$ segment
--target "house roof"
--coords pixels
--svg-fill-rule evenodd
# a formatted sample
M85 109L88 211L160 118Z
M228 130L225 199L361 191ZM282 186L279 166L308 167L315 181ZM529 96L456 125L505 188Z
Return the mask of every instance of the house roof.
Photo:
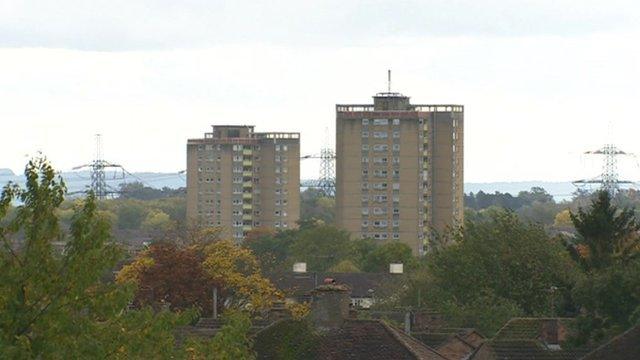
M631 359L640 359L640 325L637 325L607 342L586 355L582 359L586 360Z
M539 341L522 339L520 340L493 340L483 343L469 359L484 359L507 360L572 360L579 359L584 353L578 351L556 350L549 350Z
M347 319L339 329L323 334L317 334L305 321L284 320L270 326L261 331L256 335L255 348L259 359L281 358L286 353L292 358L317 359L365 359L369 360L396 359L410 359L447 360L447 358L398 329L377 320L363 320Z
M300 273L287 272L283 273L272 274L268 276L272 283L280 290L284 292L288 295L295 296L306 295L312 291L317 285L321 284L325 278L331 278L335 279L337 283L346 284L351 288L351 297L371 297L370 289L376 291L382 284L385 281L393 277L402 276L398 274L378 273L322 273L318 272Z
M565 327L574 320L567 318L513 318L506 323L496 334L493 339L482 344L469 359L523 360L535 359L562 360L574 360L579 359L589 351L585 348L571 349L553 348L559 344L547 344L544 339L545 326L551 323L561 325ZM558 342L564 340L556 334ZM559 332L559 328L555 331Z
M573 321L573 319L567 318L512 318L498 331L494 337L494 339L506 340L527 339L534 340L539 338L544 324L550 321L558 321L560 324L567 325Z

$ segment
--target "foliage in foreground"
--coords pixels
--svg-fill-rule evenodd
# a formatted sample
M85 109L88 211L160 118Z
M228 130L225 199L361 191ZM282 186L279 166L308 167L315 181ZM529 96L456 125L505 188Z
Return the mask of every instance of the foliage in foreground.
M251 358L251 345L247 338L250 323L246 314L229 314L227 324L213 340L199 342L200 348L185 349L176 345L175 333L177 326L186 324L194 319L195 311L173 312L165 310L155 311L148 307L137 310L127 310L134 293L133 287L105 280L120 257L120 251L111 241L108 221L98 213L94 196L90 195L73 210L69 232L61 230L59 215L66 189L62 180L56 177L53 169L45 159L38 159L30 161L25 170L27 181L25 190L11 184L4 188L0 197L0 344L3 358L20 359L43 358L61 359L100 358L129 359L162 359ZM20 203L16 208L12 208L12 203ZM212 348L216 353L204 351Z

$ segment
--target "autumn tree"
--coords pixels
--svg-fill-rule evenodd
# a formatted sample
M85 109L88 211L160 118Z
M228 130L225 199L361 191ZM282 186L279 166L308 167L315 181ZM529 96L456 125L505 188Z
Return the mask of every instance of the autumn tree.
M262 310L270 308L273 302L279 295L272 283L262 275L258 261L250 250L237 245L229 240L220 240L204 247L204 260L202 265L205 272L210 279L221 286L221 294L224 298L223 302L228 307L255 310Z
M204 272L202 266L202 257L195 247L181 248L172 243L161 242L152 244L149 248L138 256L132 263L125 266L119 273L117 278L120 283L134 282L137 287L135 299L138 305L152 305L162 302L166 302L172 310L184 310L195 307L205 314L211 313L212 305L212 289L217 286Z

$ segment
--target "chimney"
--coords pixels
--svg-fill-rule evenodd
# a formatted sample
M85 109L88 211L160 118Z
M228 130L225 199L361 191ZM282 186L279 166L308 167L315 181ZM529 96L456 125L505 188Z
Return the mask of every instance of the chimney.
M553 348L557 347L558 349L561 343L566 340L567 334L567 330L565 326L561 323L559 319L555 318L547 319L541 324L540 334L540 338L548 347Z
M306 273L307 271L307 266L306 262L297 262L293 264L293 272L296 273Z
M327 279L324 284L317 287L312 291L313 300L311 306L311 310L309 318L315 328L321 332L327 332L335 330L341 327L343 323L349 316L350 295L351 291L349 287L343 284L337 284L331 279Z
M389 266L389 273L392 274L403 274L403 264L401 263L390 263Z

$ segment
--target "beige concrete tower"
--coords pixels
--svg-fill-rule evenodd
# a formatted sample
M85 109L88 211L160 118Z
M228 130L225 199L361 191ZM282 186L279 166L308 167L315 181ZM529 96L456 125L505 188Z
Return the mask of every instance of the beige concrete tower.
M409 98L398 93L385 92L373 97L374 105L336 105L336 214L337 224L357 237L367 237L382 241L400 241L410 246L415 254L423 254L434 229L440 232L451 226L458 226L463 221L463 105L412 105Z
M257 227L278 228L286 228L295 227L299 218L300 208L299 184L300 172L299 160L300 154L299 133L256 133L253 126L214 126L212 133L205 133L204 138L187 140L187 220L206 226L221 226L226 236L232 237L238 241L242 240L248 231Z

